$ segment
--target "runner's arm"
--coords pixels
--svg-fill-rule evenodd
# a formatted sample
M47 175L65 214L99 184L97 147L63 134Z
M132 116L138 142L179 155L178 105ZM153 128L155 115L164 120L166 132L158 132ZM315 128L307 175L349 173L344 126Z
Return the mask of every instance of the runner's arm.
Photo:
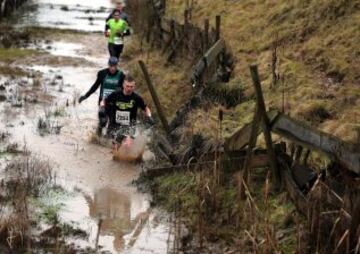
M106 33L110 27L108 23L108 22L112 17L113 13L114 12L110 13L108 17L106 19L105 24L105 28L104 32Z
M145 110L145 115L149 118L153 117L152 116L150 108L149 108L147 105L145 109L144 112Z
M139 106L144 112L147 117L151 118L151 113L150 109L145 103L142 97L140 96L138 96L138 104Z
M100 71L97 76L97 78L95 82L89 90L84 96L84 99L86 99L97 90L100 86L102 82L103 77L102 76Z

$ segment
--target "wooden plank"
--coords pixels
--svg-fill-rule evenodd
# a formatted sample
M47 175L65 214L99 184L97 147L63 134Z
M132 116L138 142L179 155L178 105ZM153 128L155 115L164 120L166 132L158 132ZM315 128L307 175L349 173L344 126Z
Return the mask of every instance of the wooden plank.
M283 180L284 186L287 191L288 192L290 197L299 211L304 215L307 216L307 212L308 207L306 198L297 185L293 179L289 168L287 164L284 160L280 159L279 158L280 165L282 169L280 172L281 172L281 177Z
M201 161L196 163L175 165L164 167L152 168L148 168L145 173L150 177L156 177L176 172L189 170L193 171L197 171L206 168L211 171L214 161ZM251 159L249 165L249 169L264 168L269 166L269 162L267 154L261 153L259 154L254 154ZM245 152L242 157L237 157L226 160L219 160L221 164L226 164L229 171L236 171L240 170L239 166L244 162L245 158ZM229 161L235 163L229 168L228 163ZM213 155L209 156L213 158Z
M355 173L360 174L360 153L357 147L351 144L349 144L331 135L312 128L283 114L279 114L277 118L272 127L272 131L292 141L309 149L318 151L323 153L327 155L331 158L336 160L346 168L354 172Z
M227 152L241 150L247 145L248 145L251 133L252 123L247 123L249 124L246 124L241 128L235 131L234 134L225 140L224 148ZM278 116L279 112L275 110L272 110L267 113L269 119L271 124L273 123L277 116ZM260 127L257 131L257 134L260 135L261 131Z
M162 123L164 129L168 136L170 136L170 130L168 122L166 118L156 91L153 85L146 67L143 61L140 60L139 63L141 69L143 73L145 80L147 84L152 97L160 119Z
M263 154L255 155L253 154L250 159L249 161L248 168L250 169L261 168L265 168L269 166L269 161L268 156L267 154Z
M276 156L275 151L273 145L271 134L271 128L270 121L268 117L266 112L266 108L264 100L261 86L261 82L259 77L257 65L250 65L250 71L254 86L257 100L257 105L260 115L261 113L262 124L262 128L264 135L269 158L270 162L270 166L272 171L272 176L274 180L276 187L279 187L281 182L281 176L277 164Z
M225 43L223 39L219 39L207 52L204 56L204 60L206 64L207 68L208 67L216 60L218 55L223 51L225 47Z
M212 46L193 68L191 80L193 84L200 80L206 68L207 68L216 60L218 55L223 51L225 47L225 43L224 40L220 39Z

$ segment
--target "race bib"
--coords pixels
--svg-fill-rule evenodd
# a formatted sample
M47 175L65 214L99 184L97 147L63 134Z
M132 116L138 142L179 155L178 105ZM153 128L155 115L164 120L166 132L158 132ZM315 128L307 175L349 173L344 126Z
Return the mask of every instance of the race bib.
M123 38L121 37L115 36L114 39L114 44L118 45L122 45L123 43Z
M130 125L130 112L126 111L116 111L116 119L115 119L117 124L126 125Z
M114 92L114 90L112 89L108 89L104 88L103 91L103 98L106 99L110 94Z

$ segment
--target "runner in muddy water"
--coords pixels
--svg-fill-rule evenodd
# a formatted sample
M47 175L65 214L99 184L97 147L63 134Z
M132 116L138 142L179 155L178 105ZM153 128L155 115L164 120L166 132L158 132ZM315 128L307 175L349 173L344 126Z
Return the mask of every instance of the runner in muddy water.
M98 117L99 115L99 124L97 130L97 135L101 135L103 127L107 125L108 118L102 105L102 101L108 96L112 93L118 90L122 90L125 75L122 71L118 69L117 64L118 66L118 59L115 57L110 57L108 63L109 67L99 71L97 75L97 78L95 82L86 94L80 97L78 101L80 103L86 99L92 94L100 87L99 103L100 107Z
M115 138L120 144L125 135L132 136L135 134L135 128L136 124L137 112L138 108L142 109L147 117L149 122L152 123L151 112L149 108L145 103L141 96L134 92L136 83L132 76L128 75L124 79L123 89L115 92L110 95L105 99L104 103L106 111L109 116L109 120L108 135Z
M108 48L110 56L113 56L119 59L124 47L124 37L130 35L130 30L129 30L127 22L123 19L121 19L121 12L116 10L115 10L112 16L112 18L107 21L107 29L105 32L105 36L108 37Z

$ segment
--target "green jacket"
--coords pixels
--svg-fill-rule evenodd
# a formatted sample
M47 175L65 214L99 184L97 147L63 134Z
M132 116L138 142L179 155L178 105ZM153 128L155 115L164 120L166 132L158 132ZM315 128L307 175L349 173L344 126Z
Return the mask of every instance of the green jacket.
M128 28L128 24L123 19L119 19L117 22L115 19L110 19L107 23L108 27L109 25L110 34L108 40L109 43L118 44L123 44L123 35L121 34L124 34Z

